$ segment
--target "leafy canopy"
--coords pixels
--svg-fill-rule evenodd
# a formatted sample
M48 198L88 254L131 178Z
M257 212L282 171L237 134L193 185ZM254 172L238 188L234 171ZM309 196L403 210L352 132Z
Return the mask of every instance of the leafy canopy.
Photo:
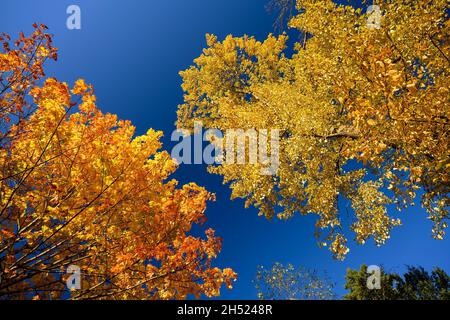
M345 288L350 291L344 298L350 300L450 300L450 278L445 271L439 268L434 268L432 272L430 273L421 267L408 266L406 274L401 275L394 273L387 273L385 270L381 269L380 289L370 290L367 287L367 279L369 275L367 272L367 266L363 265L359 270L347 269Z
M258 298L264 300L323 300L336 299L336 295L333 291L335 285L326 277L321 275L316 270L312 270L302 267L295 268L292 264L284 265L276 262L269 270L259 265L255 280L255 285L258 292Z
M261 214L271 219L276 213L279 218L288 219L296 213L317 215L317 232L321 245L327 245L337 258L343 259L349 251L339 204L348 203L353 212L351 226L357 242L363 244L372 237L376 245L384 245L393 228L402 224L399 219L388 214L387 208L391 205L401 210L413 205L420 189L421 202L433 223L433 237L443 239L448 220L450 163L449 148L449 25L447 1L380 1L382 16L380 29L367 28L367 15L351 6L338 5L330 0L298 0L297 5L298 13L288 24L303 34L295 45L295 53L290 57L285 55L287 35L269 36L263 43L249 36L239 37L227 36L221 43L214 35L207 35L207 47L190 68L182 72L184 96L184 103L178 109L178 128L192 128L194 120L202 121L205 127L222 129L280 129L282 133L280 144L280 168L275 176L260 175L259 165L224 164L210 169L224 177L224 183L230 183L233 198L246 198L246 206L253 205L259 208Z
M230 287L236 275L230 268L220 269L211 264L221 249L221 241L210 228L205 233L205 238L189 235L192 225L203 223L207 200L215 199L212 194L193 183L178 187L178 182L169 176L176 170L176 165L167 152L161 150L160 133L151 129L143 136L134 136L135 129L129 121L119 120L116 115L104 114L97 108L93 87L78 79L73 88L50 77L39 87L35 83L44 76L42 64L49 57L56 58L56 50L51 45L51 37L45 33L45 26L36 27L36 31L28 39L24 35L12 46L7 35L2 35L3 50L0 54L1 93L0 98L0 119L2 123L0 153L0 259L1 269L0 298L17 299L49 299L70 297L74 299L181 299L189 295L217 296L223 283ZM66 270L71 264L81 267L81 289L69 293L66 286Z

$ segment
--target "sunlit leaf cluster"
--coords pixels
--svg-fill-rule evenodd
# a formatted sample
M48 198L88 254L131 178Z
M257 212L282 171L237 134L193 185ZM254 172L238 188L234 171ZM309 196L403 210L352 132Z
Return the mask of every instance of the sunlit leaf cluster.
M230 183L233 198L245 198L247 206L254 205L267 217L291 218L295 213L317 215L317 231L321 245L327 245L337 258L343 259L348 251L342 204L352 209L351 226L357 242L362 244L372 237L376 245L382 245L390 236L391 230L402 222L387 209L396 207L400 211L413 204L418 196L433 222L433 235L437 240L444 237L448 219L450 163L449 144L450 113L449 100L449 25L447 1L378 1L382 13L380 29L367 28L367 13L350 5L339 5L330 0L298 0L297 4L298 14L289 22L289 26L301 32L292 56L286 54L287 35L270 36L262 42L248 36L240 37L227 36L221 43L214 35L207 35L207 47L190 68L182 72L184 100L178 111L178 128L192 128L193 121L198 120L208 127L223 130L233 128L280 129L282 133L280 144L280 168L275 176L260 175L258 165L223 164L210 170L224 176L224 183Z
M1 93L0 98L0 118L3 122L0 155L0 257L1 269L0 298L29 299L50 299L61 298L84 299L180 299L192 295L217 296L223 284L230 287L236 275L230 268L220 269L211 264L221 249L221 239L215 236L214 230L208 229L203 237L191 235L191 226L205 222L206 201L214 200L214 195L193 183L180 186L170 176L177 168L167 151L161 151L161 133L151 129L142 136L135 136L135 129L129 121L119 120L116 115L102 113L96 106L96 98L92 87L79 79L71 89L66 83L48 77L40 86L35 82L43 77L42 63L49 57L56 58L50 35L43 33L44 27L38 27L33 35L27 39L23 34L14 47L9 47L9 36L3 35L4 49L0 54ZM69 275L65 272L71 264L81 267L81 289L69 293L65 282Z

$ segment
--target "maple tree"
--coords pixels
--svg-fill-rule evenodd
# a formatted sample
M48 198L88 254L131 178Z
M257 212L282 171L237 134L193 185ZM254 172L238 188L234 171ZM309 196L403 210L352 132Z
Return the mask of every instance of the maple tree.
M401 210L413 204L418 194L433 223L433 237L443 239L448 220L450 163L449 148L449 25L447 1L378 1L382 15L379 28L367 27L368 14L350 5L339 5L330 0L299 0L296 5L298 12L289 22L289 26L301 32L300 40L296 42L292 56L286 54L287 38L285 34L276 37L270 34L263 43L249 36L238 37L228 36L221 42L213 35L207 35L207 47L190 68L180 73L183 79L184 103L179 106L177 127L193 128L193 121L202 121L205 127L226 130L232 128L277 128L281 131L279 171L273 176L260 175L260 165L223 164L209 168L211 172L223 175L225 183L230 183L233 198L245 198L246 206L253 205L259 208L261 214L271 219L277 211L278 218L287 219L297 213L318 215L316 227L320 245L329 247L336 258L343 259L349 251L339 204L348 203L353 210L351 229L356 233L356 242L363 244L372 237L376 245L384 244L393 228L402 224L399 219L388 214L388 206Z
M1 129L0 168L0 299L50 299L61 298L84 299L181 299L190 294L196 295L217 296L222 285L231 286L236 275L230 268L220 269L211 264L221 249L221 239L216 237L212 229L206 230L204 238L189 235L192 225L205 222L204 213L207 201L214 200L214 195L193 183L177 187L178 182L170 177L177 167L166 151L160 151L162 133L150 129L144 136L134 136L135 129L129 121L119 120L115 114L104 114L97 108L93 88L82 80L77 80L73 88L52 78L40 81L44 77L43 64L49 58L56 59L56 52L45 26L35 26L35 32L29 37L23 36L12 44L7 34L1 36L3 47L0 53L0 111ZM81 273L81 289L70 292L66 286L67 268L71 265L79 266Z

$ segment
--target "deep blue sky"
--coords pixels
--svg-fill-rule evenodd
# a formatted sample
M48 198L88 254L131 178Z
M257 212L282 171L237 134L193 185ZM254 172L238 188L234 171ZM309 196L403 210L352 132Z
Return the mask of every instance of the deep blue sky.
M144 133L149 127L165 131L164 148L171 149L170 135L174 128L177 106L182 100L181 80L177 72L190 66L205 45L205 33L215 33L221 40L228 34L239 36L244 34L253 35L261 41L272 31L273 17L267 14L264 7L266 0L229 0L225 1L197 0L148 1L140 0L117 1L105 0L16 0L2 2L0 14L0 30L11 34L14 38L19 31L31 32L32 22L45 23L54 35L55 46L59 48L59 60L47 64L47 75L72 84L78 78L83 78L94 85L100 108L104 111L118 114L121 118L130 120L136 125L138 134ZM252 282L258 264L268 266L277 261L326 271L337 284L337 292L341 295L345 293L343 286L346 268L358 268L362 264L381 264L391 271L404 272L406 264L424 266L427 270L434 266L440 266L450 273L450 239L436 241L431 238L431 222L426 219L426 213L418 206L400 214L404 224L392 232L392 237L384 247L376 248L371 241L365 247L350 243L350 252L345 262L334 261L328 249L318 249L313 235L315 218L298 216L288 222L270 221L258 216L256 209L244 209L242 201L230 201L230 190L222 185L221 177L208 174L204 166L186 165L180 167L176 175L182 182L193 181L217 194L217 202L209 204L206 214L208 218L207 227L212 227L223 239L223 249L217 261L218 266L231 267L240 275L233 290L223 290L221 297L227 299L256 299L256 291ZM66 7L71 4L79 5L82 13L82 30L68 30L66 26Z

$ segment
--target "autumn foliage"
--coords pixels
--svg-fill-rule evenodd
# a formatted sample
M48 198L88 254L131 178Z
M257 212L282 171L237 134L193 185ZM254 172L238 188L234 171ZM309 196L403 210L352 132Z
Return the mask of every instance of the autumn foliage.
M118 120L116 115L102 113L97 109L93 88L80 79L71 89L67 84L52 78L40 81L44 75L43 64L49 58L56 59L56 49L52 47L51 36L45 32L46 26L35 26L37 30L29 37L22 36L12 44L8 35L2 34L3 49L0 54L0 114L1 128L0 171L0 253L1 271L0 298L29 299L65 298L80 299L184 299L188 294L216 296L224 282L229 288L236 275L231 269L220 269L211 265L221 248L221 241L210 228L203 239L189 235L192 225L204 223L206 203L214 198L209 192L193 183L179 187L170 176L176 169L176 165L167 152L161 150L160 138L162 134L150 129L144 136L134 136L135 129L129 121ZM65 281L67 277L66 270L71 264L81 267L81 290L68 292Z
M221 43L214 35L207 35L207 47L190 68L182 72L184 100L178 111L178 127L191 129L193 121L202 121L207 128L281 129L280 154L280 168L275 176L259 175L259 165L224 164L210 169L224 176L224 183L230 183L233 198L245 198L247 206L253 205L259 208L261 215L271 218L276 214L285 220L297 213L317 215L317 232L321 245L328 246L337 258L343 259L348 251L341 204L347 204L352 213L350 224L357 242L363 244L371 238L378 246L386 242L393 228L400 225L400 219L388 213L388 208L404 209L413 204L418 195L433 224L433 234L436 239L443 239L448 220L450 163L449 144L450 109L449 104L449 25L447 1L378 1L382 14L380 28L367 28L368 15L352 6L339 5L330 0L298 0L297 12L288 25L300 32L291 57L287 52L287 35L270 36L262 42L248 36L240 37L227 36Z

